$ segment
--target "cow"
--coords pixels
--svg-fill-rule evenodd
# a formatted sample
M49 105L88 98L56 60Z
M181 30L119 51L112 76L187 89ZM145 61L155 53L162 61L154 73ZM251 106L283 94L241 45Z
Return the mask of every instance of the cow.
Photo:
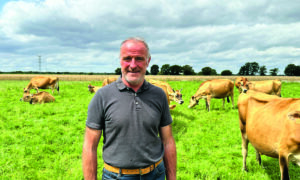
M275 158L279 158L279 162L281 175L281 179L289 179L288 165L290 160L296 163L300 166L300 98L281 98L275 95L271 95L251 90L246 93L240 93L238 100L239 121L242 140L243 170L247 171L246 160L248 152L248 143L250 142L254 147L256 151L256 158L261 166L261 155L266 155Z
M119 78L115 77L107 77L109 78L105 78L102 83L102 87L103 87L117 80Z
M50 93L42 91L43 92L35 93L37 94L24 93L22 98L20 100L25 102L29 102L31 104L35 104L37 103L41 104L50 102L54 102L55 100L55 99Z
M204 99L206 103L206 108L209 113L210 109L210 104L211 98L223 99L223 107L224 109L225 97L227 97L227 102L230 102L229 97L230 95L231 99L233 108L234 108L234 91L233 93L234 84L231 80L225 79L214 79L212 80L208 80L202 83L194 96L191 97L190 102L188 108L191 108L198 104L199 100L200 99Z
M152 84L160 88L165 92L169 106L169 109L173 110L176 106L177 105L170 105L170 99L168 93L168 89L167 85L163 84L162 84L156 83L158 84Z
M89 83L88 88L91 93L93 93L98 92L96 91L102 87L99 86L93 86L90 84Z
M29 83L25 89L24 87L24 93L30 93L31 88L32 89L35 89L38 94L39 90L40 89L52 89L52 94L54 94L54 87L57 91L59 95L59 79L58 77L40 76L36 76L38 77L33 77Z
M180 90L175 90L166 82L161 81L157 80L151 80L150 78L149 82L154 85L161 84L162 84L166 85L168 93L168 94L170 101L173 101L179 103L177 104L182 104L185 102L182 99L182 95L181 93L182 89Z
M240 88L241 84L247 84L245 83L249 80L245 77L237 77L235 81L235 85L238 90L240 91Z
M281 97L281 81L277 79L275 80L256 81L249 81L247 78L243 77L238 77L235 82L236 87L238 88L240 93L242 92L246 92L248 90L253 90L261 92L272 95L273 94L278 96Z

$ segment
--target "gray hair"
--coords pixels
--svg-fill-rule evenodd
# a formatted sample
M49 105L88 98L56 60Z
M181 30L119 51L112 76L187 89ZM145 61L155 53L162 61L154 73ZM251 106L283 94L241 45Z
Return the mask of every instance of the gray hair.
M148 59L151 55L150 54L149 47L145 40L143 38L139 37L130 37L128 38L121 43L120 48L121 48L123 44L124 44L128 41L132 40L133 41L137 41L142 42L145 46L147 50L148 53L147 56Z

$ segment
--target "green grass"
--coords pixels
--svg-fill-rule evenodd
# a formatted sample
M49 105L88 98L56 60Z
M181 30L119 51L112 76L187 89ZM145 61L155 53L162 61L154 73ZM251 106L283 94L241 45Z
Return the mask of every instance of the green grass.
M0 81L0 106L1 110L0 117L0 179L83 179L81 163L82 146L88 105L93 95L89 93L87 87L90 82L78 81L60 81L60 96L55 92L56 101L53 103L32 105L19 101L23 93L23 89L29 81ZM254 148L250 145L247 161L249 172L242 172L241 136L239 129L237 106L238 93L235 88L235 109L231 108L231 103L226 103L223 110L221 99L212 99L211 106L211 112L206 112L204 100L200 100L199 105L191 109L187 108L191 96L195 94L201 82L195 81L169 81L170 85L175 89L183 88L182 92L185 103L176 107L171 113L174 121L173 125L173 134L176 141L178 165L177 171L178 179L268 179L280 179L280 175L278 159L262 156L262 163L264 168L260 167L256 161ZM300 97L300 83L283 82L282 89L282 97ZM290 163L290 173L291 179L300 179L300 168ZM101 156L102 144L100 144L98 150L99 158L98 163L98 176L100 180L103 164ZM100 85L102 82L91 82L95 85Z

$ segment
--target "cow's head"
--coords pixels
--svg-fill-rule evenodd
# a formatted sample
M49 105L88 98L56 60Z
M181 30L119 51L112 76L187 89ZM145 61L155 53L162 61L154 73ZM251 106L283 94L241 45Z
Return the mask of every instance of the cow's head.
M235 84L236 88L239 89L239 90L241 94L240 88L242 85L243 84L244 84L249 81L248 80L246 77L238 77L237 79L236 77Z
M94 85L93 87L90 83L88 86L89 91L92 93L94 92Z
M173 89L172 88L173 92L174 93L170 94L172 96L172 100L180 104L183 104L184 102L182 99L182 94L181 93L182 89L180 90L175 90Z
M239 92L242 93L246 93L250 88L248 87L250 87L252 83L248 81L244 82L241 82L241 86L239 88Z
M30 89L28 89L24 88L23 91L25 93L30 93Z
M199 99L198 99L194 96L192 96L190 100L190 102L188 108L191 108L197 105L198 105Z
M32 100L33 95L29 93L24 93L22 99L21 97L20 101L29 102Z

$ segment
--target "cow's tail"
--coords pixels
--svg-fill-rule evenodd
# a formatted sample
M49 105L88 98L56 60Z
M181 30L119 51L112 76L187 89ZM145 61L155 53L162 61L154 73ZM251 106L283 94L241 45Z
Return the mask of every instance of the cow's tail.
M57 89L59 95L59 78L57 78Z
M230 100L228 95L227 98L227 102L230 103Z

